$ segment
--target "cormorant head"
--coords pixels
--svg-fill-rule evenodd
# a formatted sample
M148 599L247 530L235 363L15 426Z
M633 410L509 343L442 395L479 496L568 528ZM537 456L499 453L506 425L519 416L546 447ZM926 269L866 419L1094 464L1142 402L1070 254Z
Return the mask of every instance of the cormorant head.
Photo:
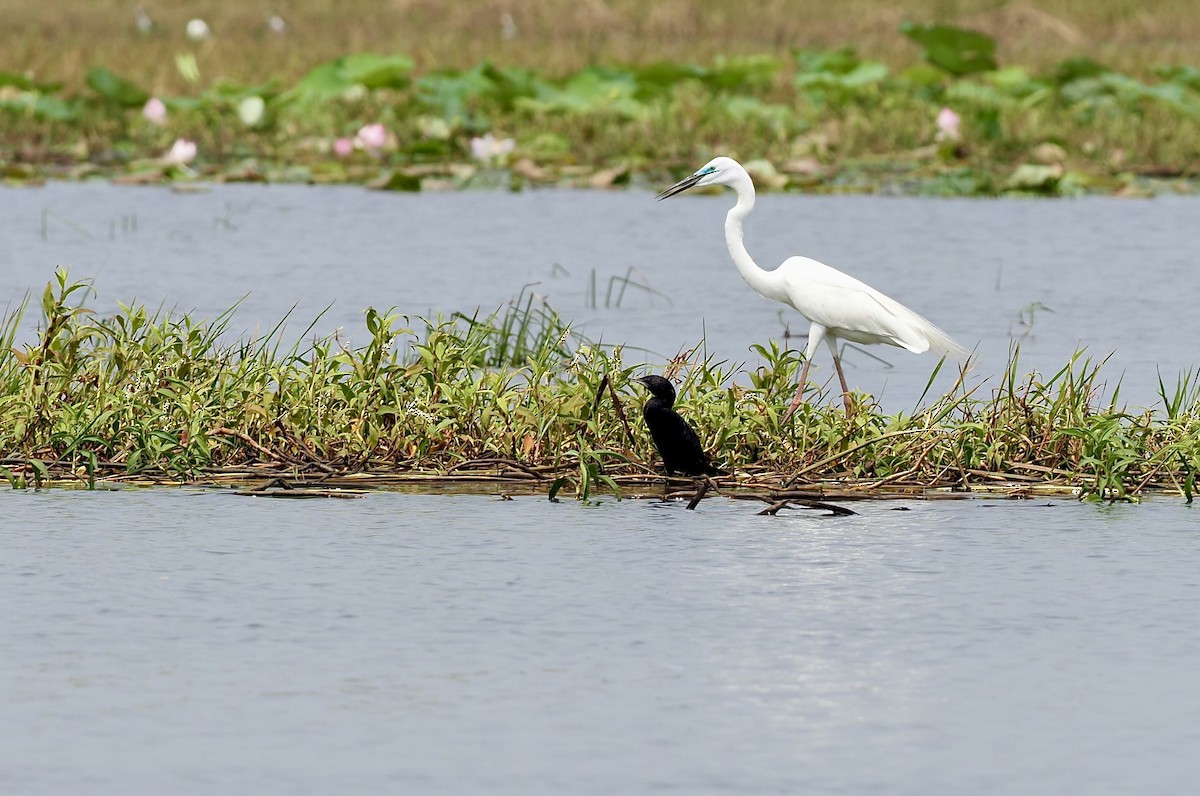
M644 385L655 398L664 399L669 403L673 403L675 399L676 395L673 385L669 380L661 376L655 375L642 376L634 380Z

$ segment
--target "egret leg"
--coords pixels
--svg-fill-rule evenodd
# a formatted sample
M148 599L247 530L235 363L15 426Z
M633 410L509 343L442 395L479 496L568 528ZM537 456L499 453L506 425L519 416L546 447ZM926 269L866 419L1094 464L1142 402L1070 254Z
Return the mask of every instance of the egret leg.
M802 367L797 390L793 399L786 413L781 422L781 425L787 422L799 407L803 400L803 395L811 360L806 359Z
M781 425L789 420L803 401L803 395L811 363L816 350L826 333L826 329L822 324L813 323L810 328L805 354L805 358L800 375L796 393L786 413L781 421Z
M832 355L836 371L839 378L845 409L848 414L851 410L851 400L849 387L841 365L836 343L833 337L827 337L826 341Z

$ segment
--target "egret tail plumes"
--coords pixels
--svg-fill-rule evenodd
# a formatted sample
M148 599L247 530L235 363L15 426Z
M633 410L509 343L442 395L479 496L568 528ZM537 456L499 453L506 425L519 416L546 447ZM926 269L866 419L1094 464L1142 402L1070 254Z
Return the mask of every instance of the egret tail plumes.
M755 205L755 191L751 177L739 163L727 157L717 157L691 175L660 193L657 198L664 199L696 186L725 185L736 191L737 201L726 217L725 234L728 250L739 273L751 288L765 297L789 305L801 313L811 324L797 392L783 420L788 419L801 404L812 357L823 340L829 346L840 382L847 411L851 408L849 391L836 345L838 339L864 344L887 344L918 353L930 351L953 358L962 358L967 353L948 334L920 315L855 278L824 264L806 257L791 257L773 271L764 270L756 264L743 244L743 222Z

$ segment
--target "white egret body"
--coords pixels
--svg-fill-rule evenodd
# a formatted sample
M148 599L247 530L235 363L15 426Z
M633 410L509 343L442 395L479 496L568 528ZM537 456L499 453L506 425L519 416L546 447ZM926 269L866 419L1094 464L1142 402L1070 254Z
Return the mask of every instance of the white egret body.
M811 361L823 339L830 349L842 389L845 406L850 409L849 389L841 365L836 343L840 339L865 344L888 344L919 354L932 350L945 356L960 358L967 352L934 324L906 307L855 278L817 261L801 256L790 257L774 270L764 270L755 263L743 244L743 222L755 205L755 191L751 177L737 161L727 157L717 157L688 177L657 195L660 201L696 186L725 185L736 191L737 201L726 217L725 234L728 250L740 274L750 287L764 297L787 304L801 313L811 323L797 392L783 420L789 419L801 403Z

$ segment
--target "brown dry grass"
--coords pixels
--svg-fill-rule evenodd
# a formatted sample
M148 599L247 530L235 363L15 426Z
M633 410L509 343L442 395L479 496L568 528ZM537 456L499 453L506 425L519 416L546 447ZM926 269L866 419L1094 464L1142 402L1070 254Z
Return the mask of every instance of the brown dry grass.
M569 72L591 63L669 61L706 63L718 54L787 53L790 47L853 47L896 66L914 62L918 51L896 31L902 20L949 22L982 30L999 39L1001 62L1041 67L1074 55L1087 55L1134 74L1161 63L1194 63L1200 48L1200 15L1193 0L905 0L891 4L872 0L761 0L750 14L729 0L247 0L237 3L218 0L145 0L142 4L159 26L153 35L141 35L134 26L134 0L0 0L0 70L31 71L36 77L80 86L88 66L104 65L160 93L185 90L172 62L176 53L196 51L205 84L221 76L248 83L276 76L288 82L315 64L352 52L404 52L416 58L420 69L469 66L485 59L553 74ZM187 19L205 18L214 35L200 46L186 41L183 32ZM286 35L271 34L265 20L276 12L288 22ZM501 36L501 19L510 13L517 32L510 40Z

